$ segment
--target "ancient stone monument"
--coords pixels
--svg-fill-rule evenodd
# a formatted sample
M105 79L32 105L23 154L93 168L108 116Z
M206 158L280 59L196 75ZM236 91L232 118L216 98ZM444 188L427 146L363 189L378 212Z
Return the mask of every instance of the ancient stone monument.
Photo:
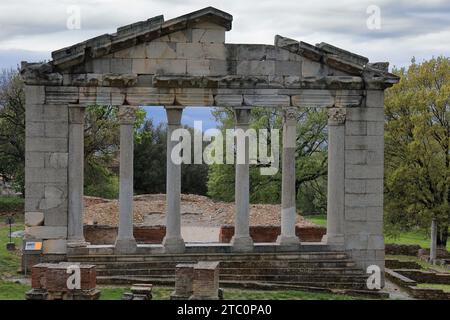
M232 44L225 43L225 33L231 29L232 15L210 7L167 21L161 16L119 28L116 33L103 35L51 53L53 60L47 63L23 63L21 72L26 84L26 239L43 239L43 254L52 259L73 254L88 255L92 253L115 254L177 254L203 250L184 243L180 230L180 167L167 156L167 207L166 236L162 245L153 247L137 245L133 235L132 206L133 184L133 123L135 107L144 105L165 106L167 114L169 133L179 127L183 108L189 106L234 107L237 127L247 129L250 112L253 106L276 108L284 110L281 233L277 243L270 246L258 246L258 253L267 250L281 252L303 251L303 247L295 235L295 135L287 134L295 130L297 109L304 107L327 108L329 117L328 126L329 140L327 233L322 242L315 244L314 250L344 250L362 269L374 264L384 268L383 209L383 171L384 89L399 81L398 77L388 72L388 62L370 63L367 58L324 43L313 45L280 36L275 37L274 45ZM94 104L119 106L120 111L120 220L116 245L95 248L85 241L83 231L83 127L85 107ZM220 252L254 252L255 246L249 234L249 163L236 165L236 197L235 234L230 244L223 244ZM171 152L175 142L168 141L167 153ZM205 253L216 250L205 245Z
M97 300L100 296L100 291L96 289L96 270L94 265L75 265L71 263L63 262L58 264L42 263L33 266L31 279L32 289L26 293L26 300ZM79 287L70 287L72 273L67 271L73 267L79 268Z

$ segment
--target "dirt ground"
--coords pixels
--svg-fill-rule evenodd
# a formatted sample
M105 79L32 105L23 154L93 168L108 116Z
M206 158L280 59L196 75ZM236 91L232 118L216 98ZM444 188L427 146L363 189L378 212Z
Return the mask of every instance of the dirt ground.
M226 224L233 224L234 220L234 203L230 203L214 201L204 196L188 194L181 195L181 205L182 223L184 226L201 227L217 227ZM165 194L150 194L148 195L139 195L134 197L134 224L157 225L165 224ZM85 205L84 222L88 224L97 224L117 226L118 222L118 201L92 197L85 197ZM280 205L260 204L255 204L250 206L250 225L280 225L280 217L281 209ZM307 226L313 224L298 216L297 221L297 225Z

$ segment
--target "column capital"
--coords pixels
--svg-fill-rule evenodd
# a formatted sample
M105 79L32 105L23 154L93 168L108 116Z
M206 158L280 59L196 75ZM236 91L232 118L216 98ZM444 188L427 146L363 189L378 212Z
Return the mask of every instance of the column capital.
M346 108L336 107L331 108L327 109L328 119L328 124L331 125L342 125L345 123L346 117Z
M181 123L182 114L184 107L176 106L167 106L165 107L168 123L168 125L180 125Z
M281 110L283 110L283 121L288 125L296 125L297 123L297 110L299 110L295 107L285 107Z
M121 124L127 125L131 125L134 124L136 117L136 107L130 106L120 106L118 116L120 125Z
M84 106L74 105L69 105L68 111L69 115L69 123L72 124L83 124L84 122L84 118L85 110Z
M247 125L249 124L251 109L251 107L235 107L233 108L235 116L235 121L237 125Z

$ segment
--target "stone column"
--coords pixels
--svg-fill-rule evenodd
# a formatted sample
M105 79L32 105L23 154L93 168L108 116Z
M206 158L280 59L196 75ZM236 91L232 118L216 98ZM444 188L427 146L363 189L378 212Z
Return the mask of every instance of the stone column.
M185 249L185 244L181 235L181 212L180 208L181 198L181 165L174 162L171 156L173 148L178 144L178 141L172 141L171 138L172 132L181 127L182 108L166 107L166 112L168 120L167 141L167 158L166 162L167 166L166 185L166 235L163 241L163 244L166 252L173 253L182 253Z
M237 138L237 154L235 168L235 231L231 242L234 251L243 252L253 251L253 242L249 232L249 171L249 142L247 136L239 136L247 130L249 126L250 108L234 108L236 125L235 126ZM245 152L243 163L239 163L239 157L242 157L238 152ZM239 146L239 139L244 142L244 151Z
M328 181L327 204L327 233L324 239L328 245L344 245L344 229L345 195L345 176L344 172L345 168L345 130L346 108L330 108L328 111Z
M133 150L134 134L135 108L130 106L121 106L119 109L120 135L120 158L119 213L119 222L118 235L115 244L115 252L122 254L127 254L136 252L137 247L133 232Z
M282 204L281 219L281 235L277 238L277 243L284 246L297 246L299 243L299 239L296 235L295 231L296 219L296 191L295 187L296 179L295 154L296 150L296 129L297 125L296 108L285 108L283 111L283 143L282 166L282 191L281 200Z
M78 106L69 106L69 143L68 166L68 236L67 247L84 247L89 244L84 240L83 219L83 210L84 206L83 201L84 165L84 107Z

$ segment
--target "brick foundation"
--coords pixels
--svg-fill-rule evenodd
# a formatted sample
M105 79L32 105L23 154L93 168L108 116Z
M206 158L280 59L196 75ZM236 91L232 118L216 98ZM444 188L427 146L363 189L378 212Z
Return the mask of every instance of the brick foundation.
M280 226L250 226L250 235L254 242L276 242L278 236L281 232ZM326 228L322 227L302 227L296 226L296 234L302 242L320 242L322 238L326 233ZM234 234L234 226L229 225L221 226L219 237L219 242L224 243L229 243Z

